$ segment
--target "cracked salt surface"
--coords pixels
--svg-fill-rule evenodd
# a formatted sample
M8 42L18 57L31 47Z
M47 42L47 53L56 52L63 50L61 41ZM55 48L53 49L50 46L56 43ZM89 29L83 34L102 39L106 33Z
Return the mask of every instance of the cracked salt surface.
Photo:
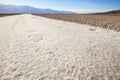
M86 25L79 24L75 23L62 21L40 17L35 16L28 14L24 14L26 15L21 15L5 17L0 18L0 80L119 80L120 78L120 33L109 30L102 29Z

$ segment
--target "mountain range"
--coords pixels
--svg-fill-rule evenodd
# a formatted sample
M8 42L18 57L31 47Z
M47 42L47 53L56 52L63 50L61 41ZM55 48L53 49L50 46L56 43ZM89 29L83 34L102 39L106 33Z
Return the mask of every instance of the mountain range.
M110 11L101 13L95 13L97 14L110 15L120 15L120 10L112 10L114 11Z
M30 13L35 14L44 14L42 13L47 14L49 13L50 14L75 14L75 12L69 11L62 11L50 9L34 8L36 7L26 6L22 6L10 5L0 4L0 14L18 14L19 12L19 14L23 13L30 14Z
M48 9L37 8L29 6L22 6L10 5L0 4L0 14L77 14L77 13L70 11L62 11L58 10ZM120 10L115 10L113 11L106 12L100 13L94 13L97 14L109 14L116 15L120 15Z

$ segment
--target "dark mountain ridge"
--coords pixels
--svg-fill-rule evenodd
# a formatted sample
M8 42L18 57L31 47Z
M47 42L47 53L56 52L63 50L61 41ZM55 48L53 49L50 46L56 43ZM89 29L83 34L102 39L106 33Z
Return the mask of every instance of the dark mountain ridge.
M114 11L110 11L101 13L96 13L94 14L98 14L109 15L120 15L120 10L112 10Z

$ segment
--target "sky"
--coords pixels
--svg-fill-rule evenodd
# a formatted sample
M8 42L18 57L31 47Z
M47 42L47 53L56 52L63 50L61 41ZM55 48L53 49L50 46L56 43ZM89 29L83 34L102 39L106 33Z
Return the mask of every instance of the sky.
M120 0L0 0L0 4L16 5L26 5L35 7L40 8L48 8L58 10L65 10L72 11L80 13L99 12L105 12L107 11L116 10L120 9Z

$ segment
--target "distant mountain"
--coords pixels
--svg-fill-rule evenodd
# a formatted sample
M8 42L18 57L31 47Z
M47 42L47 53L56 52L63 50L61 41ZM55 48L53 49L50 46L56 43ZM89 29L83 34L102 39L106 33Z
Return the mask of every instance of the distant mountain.
M44 14L42 13L51 14L75 14L75 12L67 11L62 11L49 9L45 9L37 8L29 6L22 6L8 5L0 4L0 14L14 14L21 13L19 14L23 13L27 13L31 14L29 13L38 14Z
M110 11L101 13L97 13L95 14L100 14L113 15L120 15L120 10L113 10L115 11Z
M105 12L105 14L120 14L120 10L116 10L116 11Z

